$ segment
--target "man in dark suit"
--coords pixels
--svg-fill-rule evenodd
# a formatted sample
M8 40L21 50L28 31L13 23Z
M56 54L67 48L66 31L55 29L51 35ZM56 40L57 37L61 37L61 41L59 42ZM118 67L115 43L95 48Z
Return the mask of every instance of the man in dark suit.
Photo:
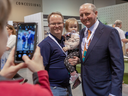
M88 3L86 3L81 6L80 7L79 11L80 15L80 19L81 21L86 27L81 30L80 33L80 45L79 47L80 51L81 71L82 84L83 94L85 96L122 96L122 84L124 69L124 65L123 56L120 38L118 33L117 30L111 27L107 26L103 24L98 20L97 21L97 17L98 11L97 13L95 5ZM78 63L78 57L74 57L73 59L69 59L69 61L72 65ZM90 37L88 36L90 33Z
M26 38L26 33L24 31L24 35L22 37L22 50L25 50Z

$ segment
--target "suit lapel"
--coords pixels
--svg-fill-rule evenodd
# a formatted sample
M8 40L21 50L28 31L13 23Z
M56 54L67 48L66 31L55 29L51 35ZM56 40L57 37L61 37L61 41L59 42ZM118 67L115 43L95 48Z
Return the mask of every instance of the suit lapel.
M103 25L100 21L99 24L94 34L94 36L90 44L85 57L85 61L84 62L86 61L88 57L96 43L99 39L103 32L102 29L103 29Z

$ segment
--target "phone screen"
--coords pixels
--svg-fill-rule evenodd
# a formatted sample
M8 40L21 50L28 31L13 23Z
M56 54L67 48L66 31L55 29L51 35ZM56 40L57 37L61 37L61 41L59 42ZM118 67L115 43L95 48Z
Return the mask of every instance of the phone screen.
M22 57L24 55L26 55L31 59L33 55L36 45L36 41L37 37L36 39L37 35L36 36L37 32L37 24L35 23L19 23L18 26L17 35L16 42L15 57L15 63L18 63L23 62Z

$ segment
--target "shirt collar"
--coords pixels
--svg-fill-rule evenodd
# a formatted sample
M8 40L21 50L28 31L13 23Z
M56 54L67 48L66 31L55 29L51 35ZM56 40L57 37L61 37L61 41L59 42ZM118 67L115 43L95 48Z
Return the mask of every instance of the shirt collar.
M88 36L87 35L88 28L94 35L96 28L97 30L98 24L99 26L99 21L98 20L89 28L86 27L86 29L84 33L85 33L84 36Z
M115 27L117 29L121 29L119 27Z
M12 34L9 36L8 34L8 38L12 36Z
M50 33L56 40L58 43L62 43L60 42L64 41L64 37L62 36L61 35L61 40L56 37Z

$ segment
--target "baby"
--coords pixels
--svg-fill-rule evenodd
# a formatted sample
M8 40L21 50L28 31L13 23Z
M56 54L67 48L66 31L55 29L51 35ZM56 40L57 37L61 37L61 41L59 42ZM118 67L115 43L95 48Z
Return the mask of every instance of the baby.
M65 36L65 47L63 47L63 49L65 52L68 51L68 55L65 59L64 63L66 66L66 67L70 73L71 74L70 83L74 83L73 85L75 86L71 87L74 89L75 88L80 84L79 76L76 71L74 67L74 66L71 65L68 61L69 58L73 58L73 56L79 56L78 48L77 48L79 44L79 36L78 27L78 23L76 19L74 18L68 18L70 19L66 20L65 25L66 32L64 36Z

